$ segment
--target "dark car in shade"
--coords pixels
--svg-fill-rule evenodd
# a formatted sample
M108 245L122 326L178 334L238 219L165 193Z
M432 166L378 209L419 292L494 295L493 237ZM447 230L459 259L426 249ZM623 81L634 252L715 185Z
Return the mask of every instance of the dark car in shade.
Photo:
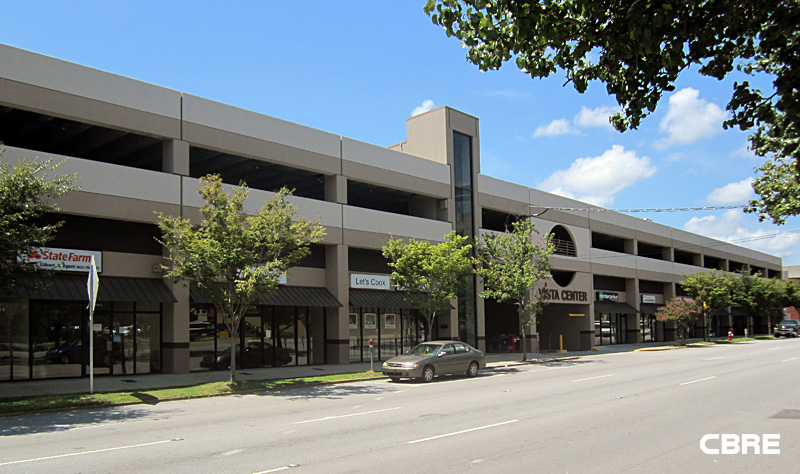
M289 364L292 360L292 350L284 348L276 348L271 344L267 343L251 342L246 345L244 351L239 350L238 345L236 355L237 367L246 367L253 368L258 367L281 366ZM212 369L226 369L230 368L231 362L231 349L229 348L215 354L208 354L203 357L200 362L201 367Z
M483 352L465 343L456 341L432 341L418 344L406 354L389 359L382 364L381 372L394 381L404 378L420 379L425 382L431 382L435 376L463 373L470 377L476 376L480 370L486 368L485 357Z

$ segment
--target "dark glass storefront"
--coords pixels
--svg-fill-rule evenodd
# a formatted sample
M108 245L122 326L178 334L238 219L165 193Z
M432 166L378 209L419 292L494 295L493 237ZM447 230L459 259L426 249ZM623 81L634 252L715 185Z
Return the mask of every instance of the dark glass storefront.
M92 337L94 348L94 375L141 374L161 371L161 304L157 302L117 302L99 301L96 306L93 327L89 328L87 302L33 299L0 303L0 381L89 376L89 338Z
M418 317L417 312L411 309L393 308L357 307L350 306L349 321L350 334L349 341L350 353L351 362L370 361L370 348L369 341L373 340L373 360L384 360L404 353L420 342L424 341L429 333L429 328L424 318Z
M252 307L245 315L240 325L237 341L236 364L238 369L302 365L325 364L327 311L324 307L258 305ZM226 370L230 368L232 338L229 333L224 316L217 313L213 306L206 304L193 304L190 315L190 371L213 370Z

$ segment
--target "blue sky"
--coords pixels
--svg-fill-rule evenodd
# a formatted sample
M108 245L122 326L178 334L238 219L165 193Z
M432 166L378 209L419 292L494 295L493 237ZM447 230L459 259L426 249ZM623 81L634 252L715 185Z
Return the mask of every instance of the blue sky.
M721 129L734 80L722 82L692 74L681 78L674 93L668 94L638 130L619 134L608 125L607 117L617 106L601 84L593 84L585 94L578 94L559 73L545 80L531 79L511 63L497 71L483 73L465 60L465 50L422 12L423 0L348 1L248 1L224 3L207 1L131 2L87 1L19 1L2 3L2 43L182 91L386 147L405 139L405 119L415 111L447 105L480 118L482 173L615 209L676 208L743 204L753 195L749 183L761 161L747 150L747 133ZM791 218L780 228L737 210L718 211L639 213L633 215L784 257L784 265L800 265L800 218Z

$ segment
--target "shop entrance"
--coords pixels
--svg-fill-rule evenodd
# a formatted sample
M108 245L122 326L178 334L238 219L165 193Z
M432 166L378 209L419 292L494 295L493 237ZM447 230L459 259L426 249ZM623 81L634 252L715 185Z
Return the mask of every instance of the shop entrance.
M374 360L382 360L403 354L420 342L427 340L429 332L427 322L413 310L394 308L356 308L351 306L348 323L350 331L349 340L350 362L370 361L370 355L369 340L373 340L373 354Z
M597 313L595 321L595 345L622 344L627 343L627 337L626 333L627 323L627 314Z

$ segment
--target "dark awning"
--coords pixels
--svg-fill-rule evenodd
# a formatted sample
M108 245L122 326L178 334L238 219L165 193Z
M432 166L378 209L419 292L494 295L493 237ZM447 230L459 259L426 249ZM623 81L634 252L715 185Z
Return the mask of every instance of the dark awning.
M15 276L16 285L8 289L10 297L30 299L81 301L88 301L87 280L87 275L70 275L56 274L52 275L24 274ZM103 302L154 302L173 303L178 301L162 279L101 276L99 278L99 286L97 300Z
M749 314L743 308L737 307L731 307L730 313L734 316L748 316Z
M340 307L344 306L325 288L312 287L288 286L280 285L274 292L268 295L259 297L257 304L275 306L296 306L319 307ZM195 303L210 304L211 302L195 288L191 288L190 293L191 301Z
M635 314L639 312L627 303L612 302L604 301L597 301L594 303L595 307L595 312L600 313L609 313L613 314L618 313L631 314Z
M640 313L648 315L652 315L656 314L657 309L664 306L664 305L659 304L645 303L641 303L640 306Z
M372 307L381 308L389 308L412 309L414 308L406 302L404 292L398 291L375 290L363 289L350 289L349 294L350 304L355 307L361 307L368 308Z

